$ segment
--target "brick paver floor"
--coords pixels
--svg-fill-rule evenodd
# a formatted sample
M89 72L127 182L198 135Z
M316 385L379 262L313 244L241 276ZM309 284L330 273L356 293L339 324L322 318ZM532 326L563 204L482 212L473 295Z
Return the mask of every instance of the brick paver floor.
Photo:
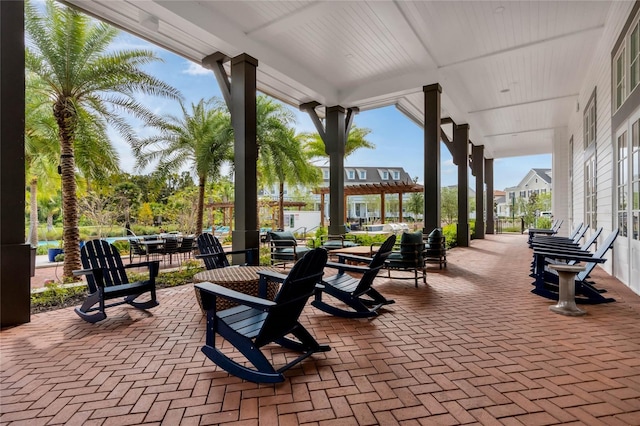
M543 425L563 423L597 425L640 424L640 298L600 269L592 276L618 302L587 307L588 316L566 317L549 312L550 301L530 293L529 263L531 258L524 235L498 235L449 252L447 270L429 269L427 286L380 277L375 283L380 292L397 301L371 321L335 318L308 306L300 319L321 343L330 343L332 351L313 355L286 373L287 381L276 385L256 385L228 375L201 354L205 325L190 285L159 291L160 306L144 313L129 307L111 308L108 319L95 325L82 322L70 308L32 316L31 323L0 332L0 424L81 424L94 425L158 424L173 425L238 424L390 425L475 424ZM271 346L267 349L277 364L285 361L285 351Z

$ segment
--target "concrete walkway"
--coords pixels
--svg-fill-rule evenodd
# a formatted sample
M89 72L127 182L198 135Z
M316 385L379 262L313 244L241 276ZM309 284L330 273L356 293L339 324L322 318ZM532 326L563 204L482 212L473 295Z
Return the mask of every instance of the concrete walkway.
M397 301L371 321L335 318L307 305L300 320L321 343L329 343L333 350L315 355L285 373L288 380L279 385L256 385L228 375L200 353L206 326L190 285L158 291L160 306L145 313L125 306L110 309L106 320L93 325L81 321L70 308L32 316L32 323L1 331L2 361L0 367L0 424L52 425L56 424L117 425L137 424L196 425L222 424L245 425L421 425L451 424L522 425L571 424L604 425L640 425L640 297L599 269L592 278L618 302L585 307L589 314L583 317L563 317L547 310L552 301L530 294L529 263L532 257L523 235L498 235L472 241L472 247L450 250L446 270L429 269L427 284L414 289L413 282L377 278L376 289ZM290 355L279 347L269 346L263 351L280 366Z

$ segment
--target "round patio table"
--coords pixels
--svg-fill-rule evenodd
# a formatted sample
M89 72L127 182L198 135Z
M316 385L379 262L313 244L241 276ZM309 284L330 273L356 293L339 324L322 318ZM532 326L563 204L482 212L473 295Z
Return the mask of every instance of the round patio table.
M259 271L282 272L270 267L260 266L233 266L208 270L195 274L193 278L194 283L209 282L249 295L258 297ZM216 300L216 312L239 305L236 303L218 296ZM271 281L267 281L267 299L273 300L279 288L280 283ZM194 288L197 300L202 311L202 305L199 289Z

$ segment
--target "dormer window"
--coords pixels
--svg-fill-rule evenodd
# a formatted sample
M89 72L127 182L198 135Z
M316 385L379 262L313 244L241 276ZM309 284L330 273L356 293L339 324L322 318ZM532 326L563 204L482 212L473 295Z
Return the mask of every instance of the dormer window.
M349 170L348 173L348 179L352 180L355 179L355 171L353 170Z
M382 174L382 179L384 180L388 180L389 178L389 172L387 171L383 171Z
M399 180L400 178L400 172L398 171L394 171L393 174L393 179L395 180Z
M324 180L328 180L330 177L330 175L329 170L323 170L323 178Z
M359 177L361 180L365 180L366 178L366 171L362 170L360 171L359 172Z

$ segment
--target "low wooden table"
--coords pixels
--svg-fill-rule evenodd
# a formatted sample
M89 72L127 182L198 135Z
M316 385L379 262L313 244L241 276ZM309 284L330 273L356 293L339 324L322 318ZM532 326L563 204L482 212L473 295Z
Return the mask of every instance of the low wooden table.
M278 269L262 266L234 266L203 271L194 275L193 279L194 283L205 282L209 282L220 285L227 288L253 296L258 296L259 271L267 271L281 273ZM237 306L237 303L219 297L216 302L216 310L219 311ZM275 282L267 282L267 299L273 300L279 288L279 283ZM194 288L199 306L202 310L202 304L199 291Z
M329 253L330 255L347 254L372 257L379 249L379 246L373 246L375 247L367 246L357 246L353 247L341 248L332 249Z

